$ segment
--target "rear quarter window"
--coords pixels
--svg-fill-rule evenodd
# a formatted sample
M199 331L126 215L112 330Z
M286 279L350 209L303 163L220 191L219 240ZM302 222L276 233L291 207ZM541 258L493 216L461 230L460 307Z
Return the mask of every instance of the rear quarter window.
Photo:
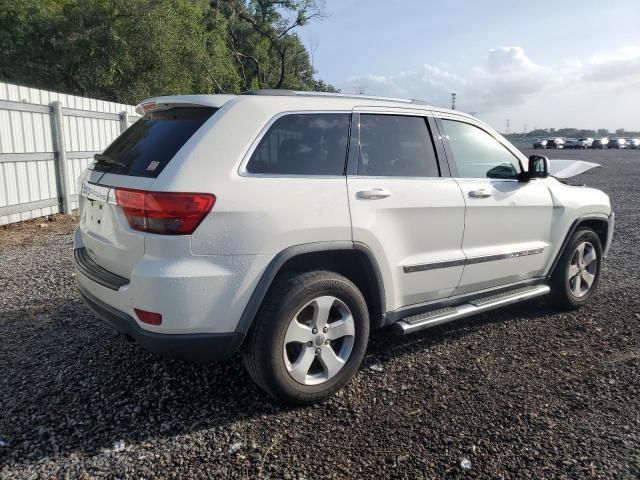
M206 107L177 107L166 110L147 113L131 126L110 145L104 152L105 160L99 161L93 166L94 170L133 176L156 178L175 155L202 125L216 112L218 108Z
M315 113L313 114L287 114L277 119L262 138L252 155L246 167L247 172L257 174L288 175L343 175L345 165L349 133L350 113Z

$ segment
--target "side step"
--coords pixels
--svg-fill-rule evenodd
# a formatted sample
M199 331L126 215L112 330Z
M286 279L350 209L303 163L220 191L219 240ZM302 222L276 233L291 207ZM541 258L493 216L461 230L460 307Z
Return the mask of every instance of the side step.
M393 328L396 333L403 334L407 334L487 311L536 297L548 294L551 291L549 285L537 285L517 289L473 300L455 307L448 307L422 313L403 318L393 324Z

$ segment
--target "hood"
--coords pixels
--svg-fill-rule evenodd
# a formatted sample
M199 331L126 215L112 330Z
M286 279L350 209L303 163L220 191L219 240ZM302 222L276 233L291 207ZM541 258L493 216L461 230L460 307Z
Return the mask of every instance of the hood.
M558 159L550 159L550 175L554 176L554 177L563 179L573 177L583 173L591 169L602 166L600 164L578 160Z

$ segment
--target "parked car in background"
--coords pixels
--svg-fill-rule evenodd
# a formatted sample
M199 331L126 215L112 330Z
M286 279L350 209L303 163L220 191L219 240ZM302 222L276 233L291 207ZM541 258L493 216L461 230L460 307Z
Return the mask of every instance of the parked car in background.
M546 139L539 139L534 142L533 147L535 149L546 149L548 140Z
M150 98L136 109L142 116L91 163L80 179L80 223L74 234L75 270L81 295L99 318L154 353L205 362L222 359L240 350L249 375L269 394L288 403L313 403L333 395L352 379L365 356L370 330L389 326L402 335L547 294L563 309L586 305L596 290L613 233L614 217L608 196L597 189L565 184L550 175L551 161L542 155L527 157L487 124L460 112L435 108L417 101L303 92L265 90L243 95L193 95Z
M590 137L584 137L586 138L581 138L578 140L582 143L583 147L584 148L590 148L594 140L594 139Z
M627 148L626 140L623 138L618 138L611 140L608 145L608 148L620 149L624 149Z
M564 148L565 141L561 138L557 137L553 138L549 138L547 142L547 147L545 148L552 149L560 149Z
M590 147L593 142L593 138L580 138L578 139L567 139L564 144L564 148L576 149L585 149Z
M628 138L630 139L626 139L627 147L631 149L640 149L640 139L638 138Z
M591 148L595 148L594 149L598 148L603 149L608 148L609 140L608 138L604 137L603 138L597 139L592 142Z

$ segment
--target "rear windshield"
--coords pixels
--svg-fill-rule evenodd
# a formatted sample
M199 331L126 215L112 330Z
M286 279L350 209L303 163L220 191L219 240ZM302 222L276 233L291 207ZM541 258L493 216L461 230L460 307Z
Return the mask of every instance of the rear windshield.
M207 120L216 112L218 108L204 107L177 107L172 109L148 113L130 127L121 135L100 155L95 156L97 161L93 166L94 170L141 177L157 177L178 151Z

